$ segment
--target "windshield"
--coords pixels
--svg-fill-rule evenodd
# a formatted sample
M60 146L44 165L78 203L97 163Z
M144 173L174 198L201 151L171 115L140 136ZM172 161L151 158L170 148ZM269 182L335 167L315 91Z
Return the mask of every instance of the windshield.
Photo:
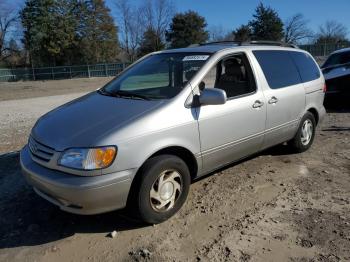
M323 67L327 67L331 66L344 64L349 63L350 63L350 51L346 52L343 52L334 54L329 57L324 64Z
M169 99L177 95L187 83L199 70L209 58L210 54L206 53L166 53L160 54L151 55L133 66L113 80L101 89L103 95L115 95L128 96L132 98L161 99Z

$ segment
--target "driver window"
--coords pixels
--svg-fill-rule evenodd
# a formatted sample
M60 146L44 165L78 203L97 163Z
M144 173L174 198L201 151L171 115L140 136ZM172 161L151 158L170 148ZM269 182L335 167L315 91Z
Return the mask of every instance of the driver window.
M226 92L227 98L232 98L248 94L255 92L256 88L255 81L252 70L249 64L247 57L243 54L235 54L237 55L228 56L221 60L209 71L200 84L199 87L202 91L205 88L218 88L223 90Z

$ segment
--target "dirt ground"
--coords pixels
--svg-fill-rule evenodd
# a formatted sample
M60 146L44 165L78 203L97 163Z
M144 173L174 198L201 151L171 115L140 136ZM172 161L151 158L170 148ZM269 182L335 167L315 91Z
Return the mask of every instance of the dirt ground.
M286 146L278 146L206 177L192 184L187 203L175 217L159 225L146 226L128 216L124 210L96 216L81 216L65 213L38 196L26 184L20 172L18 152L0 155L0 261L269 261L350 261L350 108L341 109L330 110L322 124L318 128L314 144L310 150L301 154L292 154ZM0 86L0 98L7 101L0 101L0 152L4 153L20 149L26 142L27 136L36 118L48 110L87 91L81 87L95 85L97 79L78 84L76 91L62 86L72 82L45 82L62 89L66 92L54 90L36 98L13 100ZM35 87L37 83L25 82L22 87L32 86L33 94L38 94ZM107 235L114 230L118 231L114 239ZM21 91L20 83L17 83L16 90ZM52 94L56 96L43 97Z

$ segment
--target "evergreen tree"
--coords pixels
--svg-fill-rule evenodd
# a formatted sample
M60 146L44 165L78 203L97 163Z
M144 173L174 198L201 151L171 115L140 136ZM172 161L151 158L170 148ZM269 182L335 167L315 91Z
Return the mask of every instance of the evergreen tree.
M239 41L243 42L245 41L249 41L251 40L252 32L249 26L250 25L242 25L236 29L232 34L233 34L234 38L235 41Z
M20 12L21 19L24 30L24 37L23 41L26 48L29 52L32 62L36 66L77 64L78 63L95 63L100 62L115 61L118 49L117 29L111 16L110 11L105 5L104 0L39 0L26 0L24 8Z
M185 47L191 44L200 43L206 42L209 37L209 33L205 29L207 25L205 18L201 16L197 13L193 11L189 11L185 13L179 13L174 16L170 25L170 29L166 33L166 39L170 44L171 48L176 48Z
M74 46L75 40L75 35L76 21L71 11L75 1L65 0L43 0L39 1L35 0L27 0L23 9L20 14L22 23L24 30L24 42L25 46L30 53L31 59L35 61L35 64L42 65L55 65L65 63L65 58L63 55L65 50Z
M85 63L111 62L115 61L118 53L118 43L117 28L111 16L109 8L106 7L104 0L86 0L82 6L79 22L78 36L80 43L80 49Z
M252 35L254 40L264 40L281 41L284 35L283 30L283 22L279 17L276 11L270 7L265 7L261 2L256 9L252 19L249 24L252 30Z
M139 55L142 56L155 51L161 50L165 48L165 44L162 41L160 37L154 29L150 28L148 28L144 33L140 45L139 51Z

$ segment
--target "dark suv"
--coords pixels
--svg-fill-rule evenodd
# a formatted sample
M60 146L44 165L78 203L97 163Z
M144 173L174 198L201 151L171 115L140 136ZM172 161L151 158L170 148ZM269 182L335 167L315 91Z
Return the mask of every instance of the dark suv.
M350 48L345 48L347 49L342 49L332 53L321 67L327 84L327 89L325 98L328 103L333 101L341 102L338 100L347 101L350 97Z

